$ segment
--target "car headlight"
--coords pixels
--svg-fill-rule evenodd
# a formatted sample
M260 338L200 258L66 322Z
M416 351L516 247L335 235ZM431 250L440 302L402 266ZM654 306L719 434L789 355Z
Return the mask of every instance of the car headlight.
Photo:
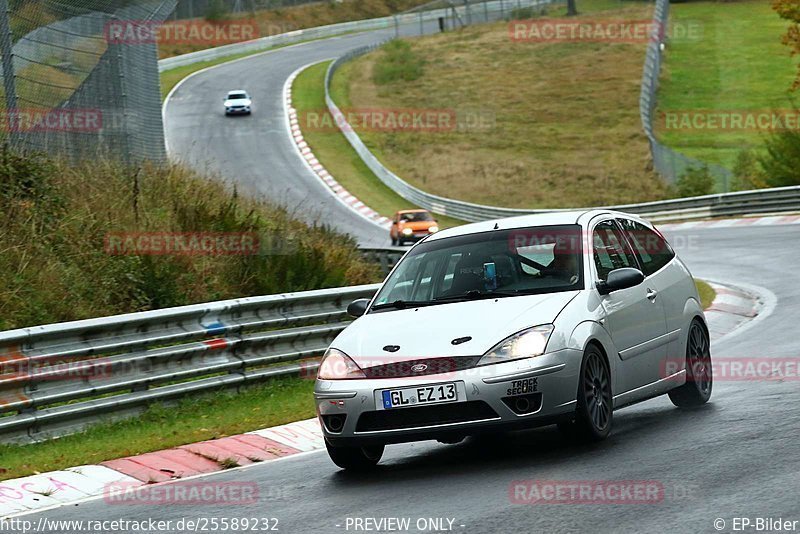
M330 380L357 379L366 378L365 374L353 360L343 352L333 348L329 348L325 353L319 367L317 376L319 379Z
M530 328L522 331L507 338L501 342L484 355L479 361L477 365L483 365L501 363L518 359L539 356L543 354L550 336L554 328L553 324L547 324Z
M404 228L402 231L403 235L407 235L405 236L411 235L413 234L413 230L410 228Z
M429 227L429 232L431 233L435 233L439 231L439 227L437 226L433 226Z

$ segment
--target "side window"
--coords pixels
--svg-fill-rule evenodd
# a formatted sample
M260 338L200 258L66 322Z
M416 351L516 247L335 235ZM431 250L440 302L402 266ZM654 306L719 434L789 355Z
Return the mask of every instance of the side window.
M628 249L625 241L614 222L609 220L599 223L595 228L593 232L593 252L594 260L598 273L601 280L607 280L608 273L613 270L626 267L637 267L635 259Z
M641 261L644 274L648 276L658 271L672 260L675 255L668 243L657 233L645 226L635 221L627 219L620 219L619 222L634 248Z

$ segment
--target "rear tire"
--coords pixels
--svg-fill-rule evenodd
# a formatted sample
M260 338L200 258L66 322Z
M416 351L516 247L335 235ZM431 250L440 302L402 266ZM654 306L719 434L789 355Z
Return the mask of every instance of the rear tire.
M585 442L596 442L604 440L610 433L613 421L613 405L610 375L609 368L604 356L596 346L590 345L586 350L582 361L578 387L576 411L572 419L557 424L558 428L565 436Z
M682 408L691 408L705 404L710 399L713 385L713 375L709 340L707 331L699 320L695 319L690 326L686 354L686 383L679 387L668 392L670 399L675 406Z
M354 471L366 471L370 470L376 466L382 457L385 447L384 445L365 447L344 447L331 445L326 438L325 443L329 455L334 464L343 469Z

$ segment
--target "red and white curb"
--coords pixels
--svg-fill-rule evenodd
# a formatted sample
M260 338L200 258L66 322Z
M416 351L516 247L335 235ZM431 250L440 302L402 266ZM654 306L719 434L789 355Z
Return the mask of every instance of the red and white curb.
M315 63L301 67L291 74L284 85L284 105L286 120L291 139L301 158L312 173L316 175L333 195L345 205L364 218L373 223L388 229L391 224L391 220L381 215L366 205L348 191L332 176L318 160L305 140L301 128L297 111L292 105L292 87L295 80L300 73Z
M778 215L755 217L728 219L720 219L700 221L694 221L656 225L663 230L678 231L682 230L703 228L722 228L752 226L764 226L800 224L800 215Z
M316 418L242 434L104 462L99 465L87 465L0 482L0 519L107 496L115 487L136 488L215 473L234 466L243 467L325 448L320 426Z
M751 285L741 285L733 286L707 281L707 283L717 292L715 298L705 313L710 336L712 341L719 341L723 339L743 332L773 312L777 298L765 288Z

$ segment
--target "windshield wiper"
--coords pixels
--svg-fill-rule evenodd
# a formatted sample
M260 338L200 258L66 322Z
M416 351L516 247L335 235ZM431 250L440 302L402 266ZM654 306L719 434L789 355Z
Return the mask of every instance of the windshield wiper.
M435 301L458 300L474 300L486 298L507 297L519 296L523 294L517 290L504 291L502 290L497 290L489 292L482 292L475 289L459 295L441 296L434 299Z
M432 305L437 304L437 302L431 301L413 301L397 300L392 302L380 304L372 306L371 310L389 309L387 308L403 309L411 307L415 307Z

